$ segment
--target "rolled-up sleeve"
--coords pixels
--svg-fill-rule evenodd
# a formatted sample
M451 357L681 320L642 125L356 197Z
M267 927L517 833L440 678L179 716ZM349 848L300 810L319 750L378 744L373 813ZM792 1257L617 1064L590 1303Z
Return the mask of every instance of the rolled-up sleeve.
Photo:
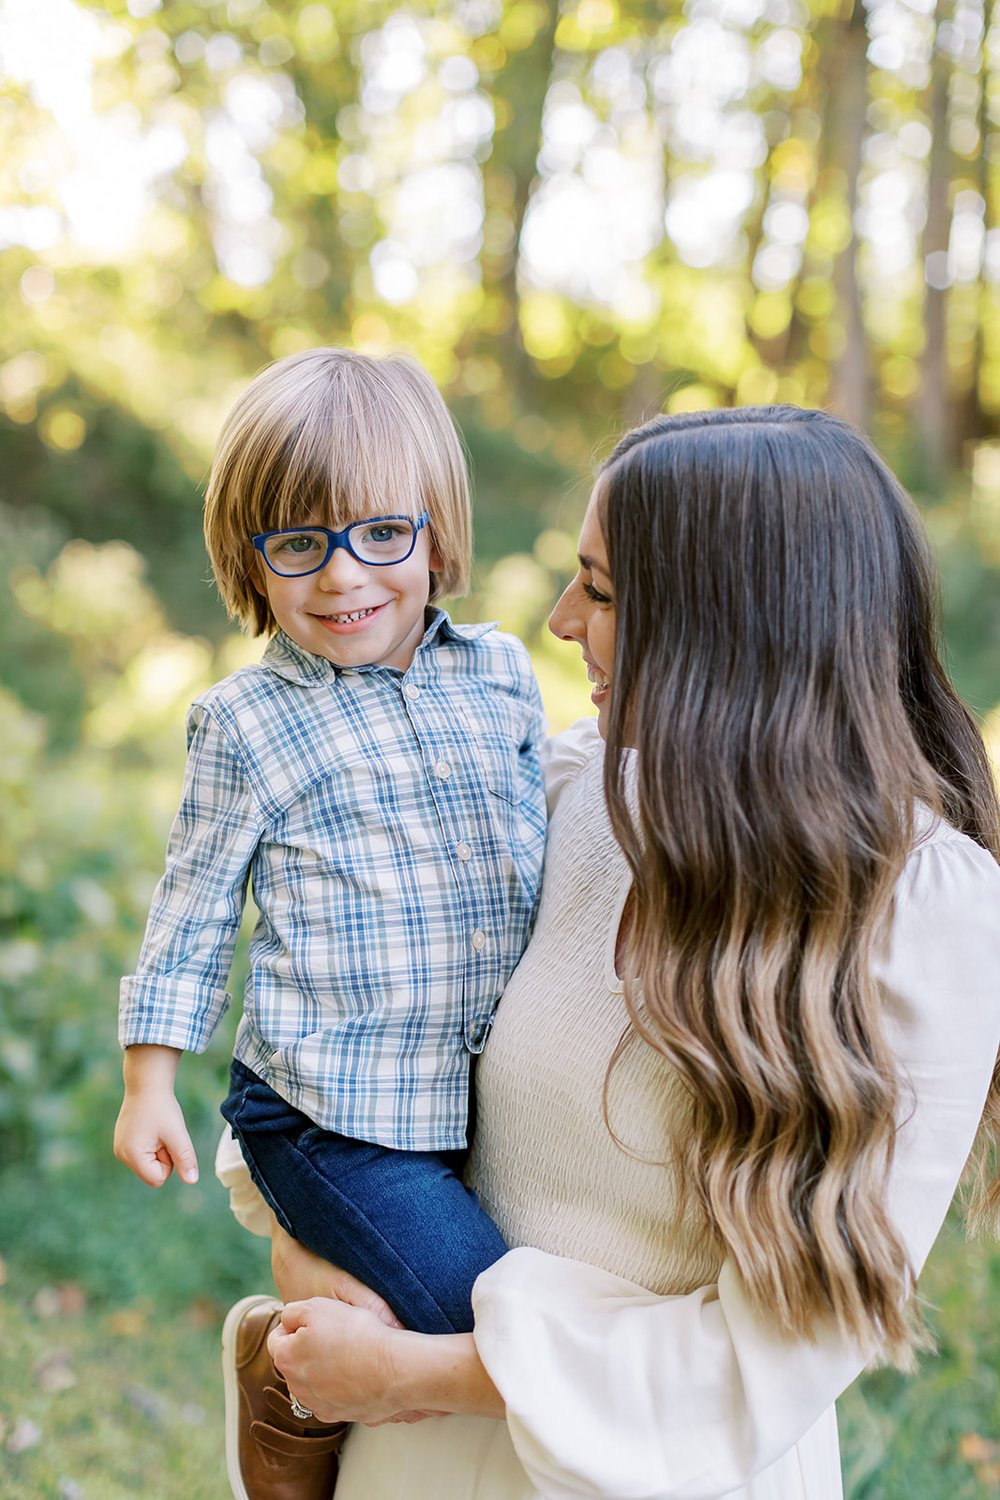
M245 902L251 861L260 837L261 826L250 788L235 752L209 713L195 704L188 718L188 755L181 804L169 838L165 873L155 891L136 972L121 980L118 1038L122 1046L152 1042L195 1052L203 1050L230 1002L226 987Z
M813 1427L876 1351L856 1347L831 1328L820 1328L811 1340L790 1340L753 1309L732 1263L725 1262L717 1282L679 1297L658 1297L612 1274L528 1248L514 1249L478 1279L474 1295L477 1349L506 1403L511 1440L532 1483L547 1500L709 1500L739 1488L781 1458ZM880 966L887 1032L907 1084L888 1191L891 1217L919 1272L942 1224L976 1134L1000 1042L1000 872L988 854L958 835L936 841L914 852L899 883L890 951Z

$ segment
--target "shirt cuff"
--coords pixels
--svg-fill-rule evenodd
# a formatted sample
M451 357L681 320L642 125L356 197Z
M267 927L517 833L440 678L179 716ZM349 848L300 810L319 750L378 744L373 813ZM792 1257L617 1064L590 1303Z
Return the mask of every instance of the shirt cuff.
M231 1002L231 997L226 991L188 980L168 977L130 975L121 980L118 1035L121 1047L146 1044L163 1045L197 1053L205 1049L215 1029Z

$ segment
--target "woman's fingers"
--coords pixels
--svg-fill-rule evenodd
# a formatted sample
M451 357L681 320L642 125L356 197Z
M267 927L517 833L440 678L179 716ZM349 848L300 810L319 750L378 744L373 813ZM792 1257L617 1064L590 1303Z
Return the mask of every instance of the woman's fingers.
M281 1329L286 1335L293 1333L298 1329L308 1325L310 1306L310 1301L287 1302L283 1307L281 1315Z
M422 1421L428 1418L448 1415L448 1413L440 1411L408 1411L399 1413L375 1422L370 1422L362 1425L374 1427L399 1423L405 1423L410 1424Z

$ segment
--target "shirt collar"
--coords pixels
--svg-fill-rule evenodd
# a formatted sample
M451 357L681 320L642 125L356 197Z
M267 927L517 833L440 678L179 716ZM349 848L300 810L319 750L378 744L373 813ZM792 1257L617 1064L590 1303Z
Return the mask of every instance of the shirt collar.
M261 661L261 666L290 682L303 687L317 686L339 680L343 669L326 659L304 650L281 630L270 639ZM454 624L445 610L428 605L425 631L414 657L416 663L421 653L443 640L460 644L474 642L496 629L497 621L474 624ZM391 670L372 665L351 669L360 672Z

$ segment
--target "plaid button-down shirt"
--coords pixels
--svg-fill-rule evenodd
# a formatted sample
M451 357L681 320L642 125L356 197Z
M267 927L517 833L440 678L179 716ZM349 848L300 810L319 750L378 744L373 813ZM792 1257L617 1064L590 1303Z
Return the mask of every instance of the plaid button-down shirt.
M405 1149L451 1149L465 1144L470 1054L482 1049L497 1000L527 941L540 882L546 824L539 753L545 725L538 691L523 644L488 625L457 626L436 610L407 672L379 666L344 671L277 634L259 664L236 672L195 701L188 722L189 753L181 806L170 837L166 872L155 893L137 971L122 981L119 1035L123 1045L155 1043L202 1051L230 1001L225 990L249 880L259 912L234 1054L316 1124L352 1137Z

